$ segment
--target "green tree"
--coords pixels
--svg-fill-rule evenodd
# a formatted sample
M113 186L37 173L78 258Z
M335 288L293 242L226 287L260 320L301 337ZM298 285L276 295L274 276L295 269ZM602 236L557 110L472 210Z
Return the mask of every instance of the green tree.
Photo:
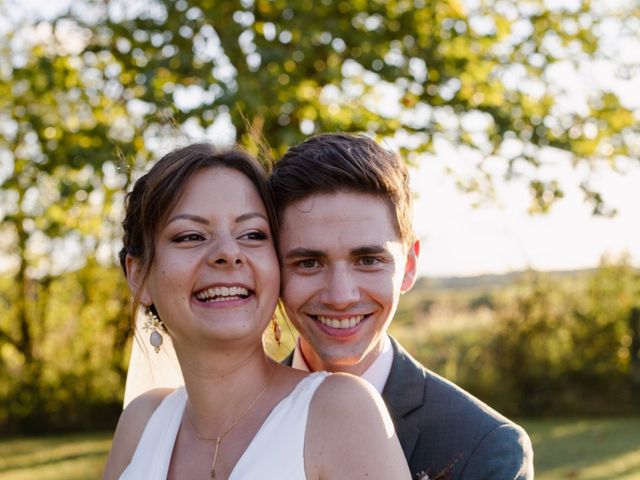
M596 33L615 21L623 35L638 36L637 11L631 2L619 11L606 11L585 1L552 9L543 1L417 1L274 0L214 1L206 0L156 0L151 2L95 2L92 15L76 13L75 17L86 29L86 49L103 58L126 99L141 101L148 125L160 132L168 117L181 125L188 120L205 128L222 117L229 117L239 141L257 151L256 139L265 139L275 157L311 133L327 131L364 131L387 138L402 132L411 139L403 143L405 153L433 152L439 142L449 142L477 154L472 174L460 179L461 186L471 191L490 189L492 174L486 162L496 156L509 166L503 170L508 177L520 174L523 163L533 167L530 181L534 210L545 211L564 193L556 180L535 172L545 150L554 149L570 153L566 160L590 165L598 158L614 163L619 156L637 156L638 124L636 116L609 87L591 92L580 109L569 106L567 94L557 83L553 68L600 60L610 54ZM582 186L596 213L606 213L602 195L585 182ZM633 65L618 64L620 70Z
M640 304L640 271L630 266L629 259L622 258L614 262L604 261L596 271L562 275L530 271L520 275L507 285L476 286L491 303L491 311L481 315L468 304L470 294L462 287L449 292L429 293L434 300L434 310L447 310L425 318L417 325L392 325L421 362L434 371L457 383L504 414L516 416L617 415L638 413L637 370L638 322L635 318ZM407 309L419 314L419 302L415 302L416 291L401 299ZM460 325L461 312L468 314L467 322Z
M0 172L0 233L2 264L14 280L0 294L9 307L0 317L0 358L14 379L11 396L19 394L17 416L29 416L43 400L41 389L48 365L55 354L42 347L53 331L47 317L56 298L52 289L61 274L81 268L95 251L113 251L114 229L120 214L117 206L129 177L129 171L117 172L118 157L132 156L136 139L128 136L133 119L118 96L110 93L101 63L95 56L83 55L70 49L62 37L72 26L43 24L17 27L0 40L0 154L2 165ZM134 155L145 155L141 147Z
M632 331L629 320L633 309L638 307L640 295L640 274L629 265L627 258L614 263L605 262L593 273L579 282L563 283L544 274L532 274L522 280L515 296L505 296L497 301L496 323L491 332L482 366L494 372L495 384L493 388L503 392L498 402L504 403L504 410L522 415L618 413L634 411L633 383L630 351Z

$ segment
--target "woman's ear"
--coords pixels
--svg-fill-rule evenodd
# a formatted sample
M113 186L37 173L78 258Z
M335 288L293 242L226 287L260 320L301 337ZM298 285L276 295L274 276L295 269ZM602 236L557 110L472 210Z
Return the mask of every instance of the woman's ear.
M401 286L401 292L404 293L411 289L413 286L417 277L417 266L420 250L420 241L416 240L409 248L406 257L405 270L403 280Z
M142 275L141 260L138 258L127 254L125 259L126 275L130 290L132 291L135 296L139 292L140 302L144 305L150 305L152 302L151 298L146 288L146 285L142 285Z

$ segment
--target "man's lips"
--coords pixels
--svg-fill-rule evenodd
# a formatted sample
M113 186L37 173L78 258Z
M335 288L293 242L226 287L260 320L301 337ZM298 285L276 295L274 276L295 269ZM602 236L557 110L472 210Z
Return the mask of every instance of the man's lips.
M226 301L239 300L247 298L253 292L243 285L235 285L231 286L213 286L196 292L194 295L196 299L202 302L211 303Z
M335 329L348 329L356 327L366 316L361 314L348 317L341 316L340 318L333 317L320 315L312 316L315 320L319 322L323 325Z

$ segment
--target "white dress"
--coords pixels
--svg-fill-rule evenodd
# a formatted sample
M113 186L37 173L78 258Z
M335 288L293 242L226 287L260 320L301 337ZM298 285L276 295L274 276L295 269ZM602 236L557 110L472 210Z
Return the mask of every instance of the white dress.
M330 373L324 372L316 372L302 379L291 393L277 404L266 419L250 444L237 462L228 480L251 480L256 479L301 480L306 478L304 470L304 442L309 405L316 389ZM173 449L186 404L187 394L184 387L179 387L164 399L149 419L129 465L121 475L119 480L166 480Z

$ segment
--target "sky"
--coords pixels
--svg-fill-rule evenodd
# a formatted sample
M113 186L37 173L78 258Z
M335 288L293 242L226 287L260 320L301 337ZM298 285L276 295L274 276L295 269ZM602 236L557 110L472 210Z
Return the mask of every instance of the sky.
M604 255L614 260L628 253L633 264L640 267L640 158L623 159L618 163L619 174L602 164L590 176L584 165L572 169L570 161L555 153L545 158L540 173L546 178L558 178L566 196L554 206L548 214L531 216L528 212L530 198L525 181L504 182L496 175L496 200L474 210L469 196L457 191L452 178L443 173L445 164L450 166L460 162L460 152L444 149L433 159L423 159L412 172L412 187L416 194L414 224L421 241L420 276L450 276L501 273L529 268L541 270L557 270L590 268L597 267ZM586 100L592 92L613 91L625 106L635 111L636 118L640 118L640 75L621 75L620 65L635 65L629 70L637 72L640 64L640 38L623 30L615 17L606 17L597 27L602 54L594 60L582 58L575 62L571 55L566 61L558 62L549 73L560 107L585 114L588 108ZM608 205L619 213L612 218L594 217L579 188L580 182L588 179L603 195ZM629 3L625 0L593 3L593 9L613 9ZM580 2L547 0L547 4L558 3L567 8ZM473 4L476 0L465 0L465 4Z
M640 216L637 209L640 204L640 163L638 159L622 162L619 174L606 167L594 174L593 181L601 190L609 206L617 209L618 214L611 218L593 216L578 187L587 174L585 170L570 168L569 162L551 158L545 164L546 175L560 180L566 197L554 205L549 213L542 215L528 214L530 197L524 180L501 181L496 175L496 198L474 209L471 198L457 189L453 178L444 172L446 166L451 167L460 152L445 149L438 152L435 156L421 159L411 171L411 186L416 195L414 207L414 226L421 240L419 276L462 276L505 272L530 268L541 270L560 270L596 267L605 255L615 258L627 253L635 265L640 265ZM627 105L640 110L640 77L624 82L617 78L611 64L585 65L582 71L575 72L582 80L576 83L576 77L560 69L557 82L566 82L567 102L580 102L590 86L606 85L615 90ZM29 15L29 11L39 11L44 17L56 15L68 2L45 2L41 0L26 0L22 2L10 1L9 5L20 6L12 13ZM638 60L638 44L625 44L610 47L620 51L622 56L633 56L632 60ZM611 33L605 33L609 41L616 39L614 24Z
M530 199L526 184L522 181L500 182L496 185L496 199L474 209L472 199L457 189L452 178L444 172L445 160L440 158L422 162L410 171L412 189L416 194L414 206L414 227L421 240L419 276L465 276L489 273L501 273L529 268L546 271L588 268L596 267L605 254L614 260L627 252L635 265L640 265L640 163L628 162L626 174L604 170L597 175L597 181L609 205L619 211L613 218L594 217L575 181L579 173L560 165L550 167L565 186L565 197L552 207L550 213L534 215L528 213Z

